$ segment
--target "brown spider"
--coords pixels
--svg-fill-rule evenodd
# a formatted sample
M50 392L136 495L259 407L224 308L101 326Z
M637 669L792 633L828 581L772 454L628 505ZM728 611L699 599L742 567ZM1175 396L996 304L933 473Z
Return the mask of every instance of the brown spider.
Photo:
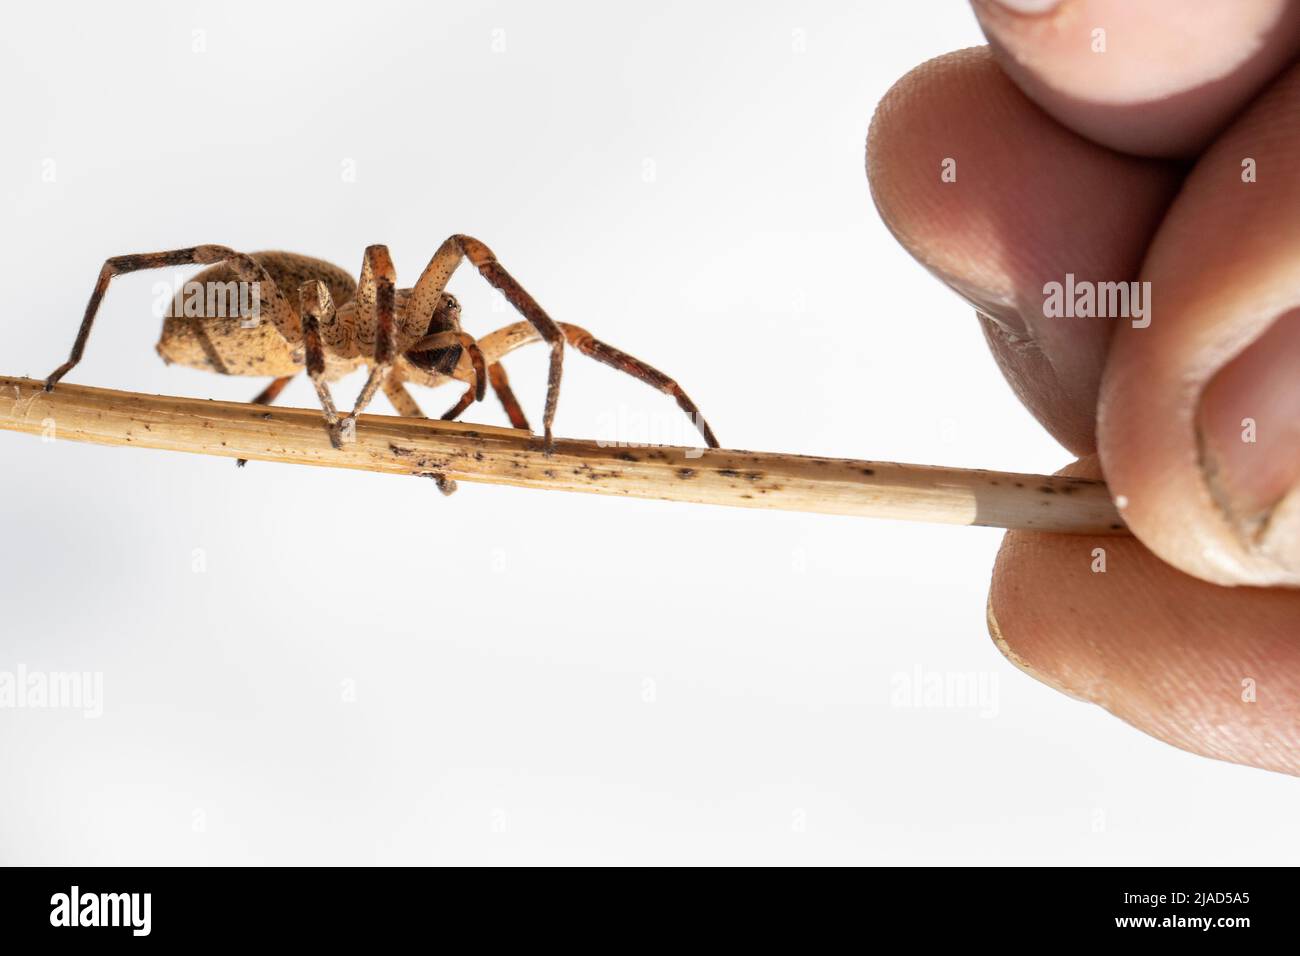
M489 382L501 401L513 427L530 429L499 359L517 347L541 339L550 345L551 355L543 422L545 451L553 451L552 425L557 405L565 340L588 356L627 373L672 396L695 423L710 448L719 447L713 433L685 392L668 376L573 325L555 322L498 262L488 246L466 235L453 235L441 245L412 289L395 289L395 270L385 245L367 247L358 283L336 265L284 251L246 254L215 245L109 258L101 269L68 361L46 378L47 392L80 361L96 312L113 276L140 270L192 264L210 265L191 281L212 289L238 280L257 290L258 315L251 320L215 307L211 295L196 308L184 305L179 292L156 349L165 361L224 374L275 377L253 402L269 405L304 365L317 390L333 447L355 440L355 421L381 387L401 416L424 417L403 383L434 386L456 379L470 386L442 419L453 420L483 395ZM444 287L464 257L526 318L478 340L461 329L459 303ZM327 383L365 364L371 372L350 416L338 414ZM297 287L300 309L294 310L281 290ZM260 321L260 310L269 310L270 322Z

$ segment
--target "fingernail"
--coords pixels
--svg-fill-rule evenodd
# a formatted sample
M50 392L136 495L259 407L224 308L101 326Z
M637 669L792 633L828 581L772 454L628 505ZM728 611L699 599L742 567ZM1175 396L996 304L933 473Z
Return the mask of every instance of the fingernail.
M932 270L939 278L979 313L997 326L1014 340L1028 340L1032 337L1029 326L1014 304L1006 298L1000 297L974 287L960 279L936 270Z
M1015 13L1026 15L1034 15L1046 13L1057 7L1062 0L994 0L997 4Z
M986 621L990 637L1004 657L1017 668L1034 679L1069 697L1084 703L1096 703L1035 669L1013 649L1003 635L994 612L992 594L990 594L986 607Z
M1245 549L1274 563L1285 575L1300 575L1300 374L1300 308L1282 315L1268 330L1214 376L1202 395L1198 418L1203 470L1212 495L1235 529Z

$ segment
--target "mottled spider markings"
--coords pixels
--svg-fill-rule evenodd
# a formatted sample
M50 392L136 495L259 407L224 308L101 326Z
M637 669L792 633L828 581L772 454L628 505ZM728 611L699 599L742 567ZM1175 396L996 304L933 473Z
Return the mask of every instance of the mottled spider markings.
M441 417L451 421L484 396L489 384L501 402L513 428L530 429L500 360L516 348L540 339L551 351L543 420L544 447L548 454L554 449L552 426L557 407L565 341L587 356L630 375L671 396L696 425L710 449L719 444L695 404L672 378L573 325L555 322L497 260L486 244L465 235L453 235L439 247L412 289L396 289L395 269L385 245L367 247L357 282L342 269L321 260L285 252L240 253L223 246L208 245L107 259L100 272L68 360L45 380L48 392L80 361L98 309L113 276L147 269L194 264L209 265L191 283L224 285L236 280L256 286L262 314L252 317L182 308L180 292L156 348L165 361L228 375L273 376L273 380L253 401L270 405L292 378L305 369L318 394L331 443L337 448L355 439L356 419L381 388L402 417L425 417L404 384L435 386L457 379L469 385L463 397ZM464 258L526 319L477 340L461 328L459 303L444 287ZM339 414L327 384L364 365L370 372L350 414Z

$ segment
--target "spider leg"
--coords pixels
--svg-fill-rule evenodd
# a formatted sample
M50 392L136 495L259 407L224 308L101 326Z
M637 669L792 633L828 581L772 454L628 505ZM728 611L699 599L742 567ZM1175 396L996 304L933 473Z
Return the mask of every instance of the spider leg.
M512 427L531 431L529 424L510 386L508 377L503 365L499 362L495 362L488 369L490 383L508 416Z
M457 402L456 404L441 416L441 420L446 421L453 421L471 405L475 399L475 388L471 385Z
M512 427L531 432L531 427L510 386L508 377L503 365L498 361L488 366L488 378L494 392L500 400ZM458 403L442 415L442 420L454 420L469 407L473 400L474 388L471 386Z
M383 390L399 416L411 418L426 418L416 401L405 387L404 380L396 368L383 380Z
M127 273L170 266L199 264L210 265L227 261L241 281L258 284L261 301L269 304L276 329L288 345L296 331L293 314L268 273L251 257L220 245L201 245L162 252L118 256L107 259L102 267L86 308L82 322L67 361L47 377L45 387L48 392L80 362L101 302L113 277Z
M325 356L321 338L320 325L322 320L328 323L334 320L335 309L330 293L324 284L317 279L303 283L299 290L302 330L305 353L305 364L323 409L331 444L335 448L341 448L343 441L341 422L329 388L324 378L326 369Z
M357 399L352 413L342 419L339 434L340 441L347 443L355 441L356 419L368 405L390 372L394 357L395 268L385 245L373 245L366 248L356 295L359 312L358 337L363 346L373 343L374 361L367 381Z
M251 404L268 405L273 403L287 385L295 376L290 375L273 379L264 390L251 400ZM236 460L236 466L242 468L246 466L248 460L240 458Z
M275 401L287 385L295 376L291 375L273 379L264 390L251 400L251 404L270 405Z
M675 380L644 362L596 338L584 329L567 323L557 323L570 344L589 357L632 376L658 390L674 397L678 405L691 419L710 448L719 447L716 437L695 404ZM526 323L514 323L479 339L485 355L493 364L489 368L495 368L503 357L521 346L537 340L537 332Z
M505 297L551 347L551 355L543 422L545 449L548 453L554 448L552 427L557 405L562 372L564 336L557 325L540 306L499 263L490 249L480 241L466 235L452 235L439 247L412 291L408 308L416 308L421 315L432 314L448 281L462 260L468 258L488 283L502 292Z
M710 448L718 448L719 444L710 427L695 404L675 380L642 361L596 338L580 327L564 324L562 328L568 341L582 353L600 362L634 377L658 390L674 397L678 405L693 422Z

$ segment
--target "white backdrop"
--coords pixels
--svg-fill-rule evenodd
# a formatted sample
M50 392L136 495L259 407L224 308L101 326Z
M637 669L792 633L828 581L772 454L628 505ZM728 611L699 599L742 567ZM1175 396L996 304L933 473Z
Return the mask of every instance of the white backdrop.
M1186 755L1030 680L1001 658L985 632L983 603L999 532L597 498L471 485L445 500L429 481L88 446L0 433L0 670L102 674L102 717L70 709L0 709L0 861L5 863L930 862L1193 863L1293 861L1295 781ZM1053 471L1069 458L1018 405L987 355L973 315L893 244L869 201L862 154L870 111L892 81L921 60L983 39L962 2L578 3L371 3L169 4L23 4L7 10L0 78L4 90L2 373L44 376L64 358L104 257L208 242L309 253L357 270L366 244L387 242L406 285L451 231L482 237L556 318L579 323L678 377L728 446L1029 471ZM115 280L85 360L68 381L152 392L247 400L265 383L165 367L154 353L153 283L171 276L143 274ZM688 441L671 401L571 352L556 430L566 436ZM452 282L479 334L512 320L468 270ZM538 349L511 360L514 389L539 421L546 353ZM933 681L967 681L976 698L911 707L907 695ZM280 403L315 407L309 385L297 380ZM452 389L417 396L434 413L455 401ZM470 417L504 425L491 396Z

